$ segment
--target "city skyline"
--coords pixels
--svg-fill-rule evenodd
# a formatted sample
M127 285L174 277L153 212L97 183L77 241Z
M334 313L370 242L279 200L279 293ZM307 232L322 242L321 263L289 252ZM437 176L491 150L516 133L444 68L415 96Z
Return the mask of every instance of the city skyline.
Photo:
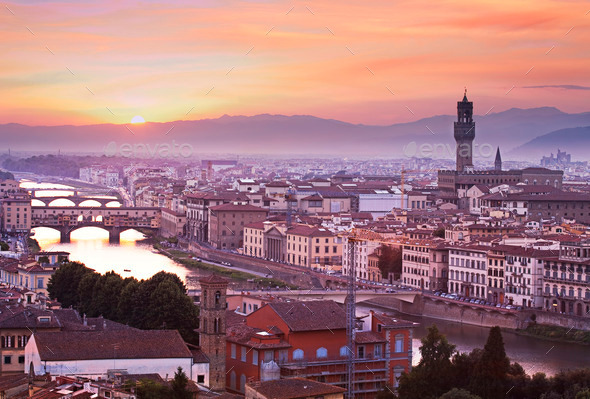
M394 5L379 1L368 8L351 2L322 4L259 2L203 2L197 6L183 0L168 4L149 1L136 3L50 3L30 1L25 4L7 3L1 17L3 24L3 43L9 55L0 62L5 73L2 82L5 94L1 100L0 122L45 125L128 124L135 115L152 122L217 118L223 115L303 114L355 123L382 125L419 120L434 115L453 115L454 102L467 86L469 99L477 103L476 115L516 108L554 106L567 113L585 112L590 95L590 87L585 86L584 74L590 64L590 59L582 50L590 29L588 9L581 1L552 1L534 2L524 1L509 7L491 2L430 4L406 2Z

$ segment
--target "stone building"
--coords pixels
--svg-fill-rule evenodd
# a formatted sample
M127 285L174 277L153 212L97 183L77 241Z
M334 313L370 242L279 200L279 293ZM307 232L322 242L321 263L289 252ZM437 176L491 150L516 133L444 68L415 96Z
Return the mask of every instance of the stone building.
M473 163L474 146L473 141L475 137L475 123L473 119L473 103L468 100L465 93L463 100L457 103L458 120L454 123L454 135L456 143L456 170L439 170L438 175L438 186L441 192L440 196L446 202L456 204L461 208L468 207L468 202L460 200L465 197L468 189L477 184L492 186L504 184L513 185L520 183L535 185L551 185L559 189L562 187L563 171L536 167L527 168L520 170L502 170L502 161L498 147L493 170L474 170Z
M226 294L228 281L215 275L210 275L199 280L201 287L200 328L199 333L201 350L209 359L209 385L212 390L221 391L225 390L226 376L225 364L226 350Z

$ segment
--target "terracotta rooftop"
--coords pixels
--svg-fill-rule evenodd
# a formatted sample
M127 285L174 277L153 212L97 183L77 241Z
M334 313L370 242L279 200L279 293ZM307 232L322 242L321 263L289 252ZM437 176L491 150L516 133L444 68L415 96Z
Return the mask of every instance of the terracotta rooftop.
M113 359L113 346L118 345L115 354L117 358L127 359L156 358L184 358L193 357L177 330L117 330L119 331L79 332L62 331L58 332L36 332L33 336L41 361L91 360L96 359Z
M321 301L304 301L283 302L272 302L266 305L271 307L277 314L288 326L291 331L306 331L346 329L346 316L345 312L336 302L329 300Z
M243 212L263 212L267 214L268 210L263 208L252 205L244 205L228 203L211 207L209 209L216 212L220 211Z
M324 395L331 395L345 392L346 390L343 388L328 384L310 380L298 378L290 378L288 379L281 379L262 382L255 388L258 393L270 399L295 399L312 397L316 397Z

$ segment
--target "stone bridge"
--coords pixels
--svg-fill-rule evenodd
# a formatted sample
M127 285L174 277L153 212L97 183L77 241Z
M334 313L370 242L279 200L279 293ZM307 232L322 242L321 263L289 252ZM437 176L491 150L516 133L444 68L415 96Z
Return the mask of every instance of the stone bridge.
M47 206L53 208L50 204L54 201L59 200L67 200L72 202L75 206L79 206L83 203L87 201L95 201L100 203L100 207L107 207L107 204L114 203L121 205L121 200L114 198L87 197L81 196L44 196L42 197L32 197L32 200L36 200L43 203Z
M148 208L132 207L128 208L120 207L56 207L32 206L31 228L38 227L46 227L54 229L60 232L60 242L65 243L70 242L70 236L71 232L84 227L99 227L109 232L109 242L116 243L120 242L120 233L128 229L140 228L158 230L160 226L160 208Z
M254 291L249 291L249 294L256 295L256 294L278 296L298 300L332 300L339 303L344 303L347 295L347 290L319 290L315 289L305 290L288 290ZM386 298L395 298L401 301L409 303L413 303L416 296L421 294L414 291L401 290L389 293L381 291L357 289L355 296L355 302L362 302L381 297ZM236 292L233 294L238 294L242 292Z

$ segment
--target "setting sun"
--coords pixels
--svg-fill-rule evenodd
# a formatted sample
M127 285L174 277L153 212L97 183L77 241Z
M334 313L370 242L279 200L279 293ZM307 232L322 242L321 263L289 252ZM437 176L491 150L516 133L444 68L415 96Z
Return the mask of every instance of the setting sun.
M132 118L131 123L136 124L145 123L145 121L143 117L138 115Z

